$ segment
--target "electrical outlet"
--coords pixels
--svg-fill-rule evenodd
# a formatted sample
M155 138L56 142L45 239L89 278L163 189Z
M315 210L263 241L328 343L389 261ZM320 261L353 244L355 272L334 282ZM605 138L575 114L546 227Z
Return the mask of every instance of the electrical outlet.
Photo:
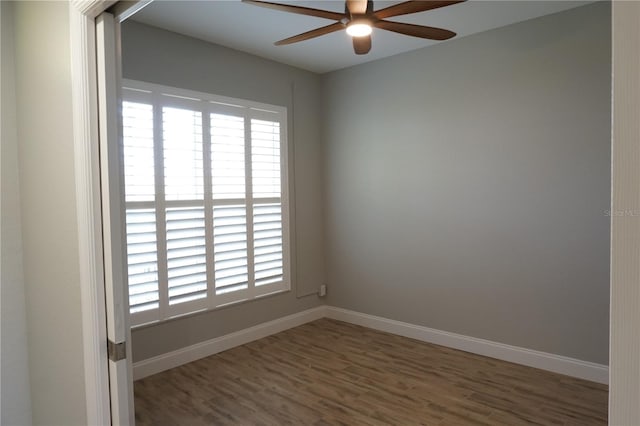
M320 297L322 297L326 296L327 288L328 287L324 284L322 285L321 285L318 293Z

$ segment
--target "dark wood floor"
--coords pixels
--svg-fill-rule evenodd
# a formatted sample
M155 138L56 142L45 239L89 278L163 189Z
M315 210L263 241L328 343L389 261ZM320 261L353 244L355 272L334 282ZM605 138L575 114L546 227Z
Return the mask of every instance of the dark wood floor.
M425 343L332 320L322 319L135 382L136 421L138 425L485 425L607 425L607 386Z

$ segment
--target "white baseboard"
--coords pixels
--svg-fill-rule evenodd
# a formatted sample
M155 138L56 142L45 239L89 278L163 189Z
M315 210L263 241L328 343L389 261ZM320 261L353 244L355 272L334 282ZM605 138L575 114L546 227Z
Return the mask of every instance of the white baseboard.
M443 331L403 322L329 306L320 306L216 338L181 349L138 362L133 365L133 379L137 380L247 343L325 317L358 325L464 351L596 382L608 384L608 366L486 340Z
M326 306L326 317L374 329L472 353L554 372L600 383L608 384L609 370L608 366L514 346L438 330L403 322L388 319L339 308Z
M245 329L161 355L134 363L133 368L133 379L136 380L209 356L268 336L325 317L326 306L319 306Z

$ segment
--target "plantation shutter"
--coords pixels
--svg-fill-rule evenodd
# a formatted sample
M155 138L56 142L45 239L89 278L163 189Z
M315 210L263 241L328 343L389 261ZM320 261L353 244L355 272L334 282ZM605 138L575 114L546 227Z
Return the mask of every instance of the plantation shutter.
M213 230L215 291L217 295L248 289L249 283L249 274L247 228L245 138L245 119L241 116L214 113L210 115L212 192L213 202Z
M281 181L280 122L252 119L251 125L252 165L252 179L254 204L253 213L255 286L259 286L283 280L283 240L281 190Z
M207 274L204 201L204 182L202 113L188 109L168 107L162 107L162 125L163 167L166 231L167 294L169 306L206 298L207 294Z
M155 199L154 138L153 106L149 104L125 101L122 108L123 124L123 149L126 213L126 233L130 311L132 314L159 308L158 256L156 218L154 206Z
M132 325L140 324L250 299L290 288L288 269L288 216L286 212L286 125L286 109L136 82L129 82L133 87L124 89L123 116L123 133L129 291Z
M127 209L126 216L127 248L130 312L134 313L157 308L159 300L158 283L157 248L155 218L155 210L143 209Z

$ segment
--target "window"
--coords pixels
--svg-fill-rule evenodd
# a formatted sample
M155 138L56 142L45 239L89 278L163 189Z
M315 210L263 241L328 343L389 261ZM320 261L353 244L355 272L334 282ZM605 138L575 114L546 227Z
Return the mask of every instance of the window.
M122 116L123 120L123 158L129 300L132 326L247 300L290 289L286 120L285 108L126 80L123 90Z

